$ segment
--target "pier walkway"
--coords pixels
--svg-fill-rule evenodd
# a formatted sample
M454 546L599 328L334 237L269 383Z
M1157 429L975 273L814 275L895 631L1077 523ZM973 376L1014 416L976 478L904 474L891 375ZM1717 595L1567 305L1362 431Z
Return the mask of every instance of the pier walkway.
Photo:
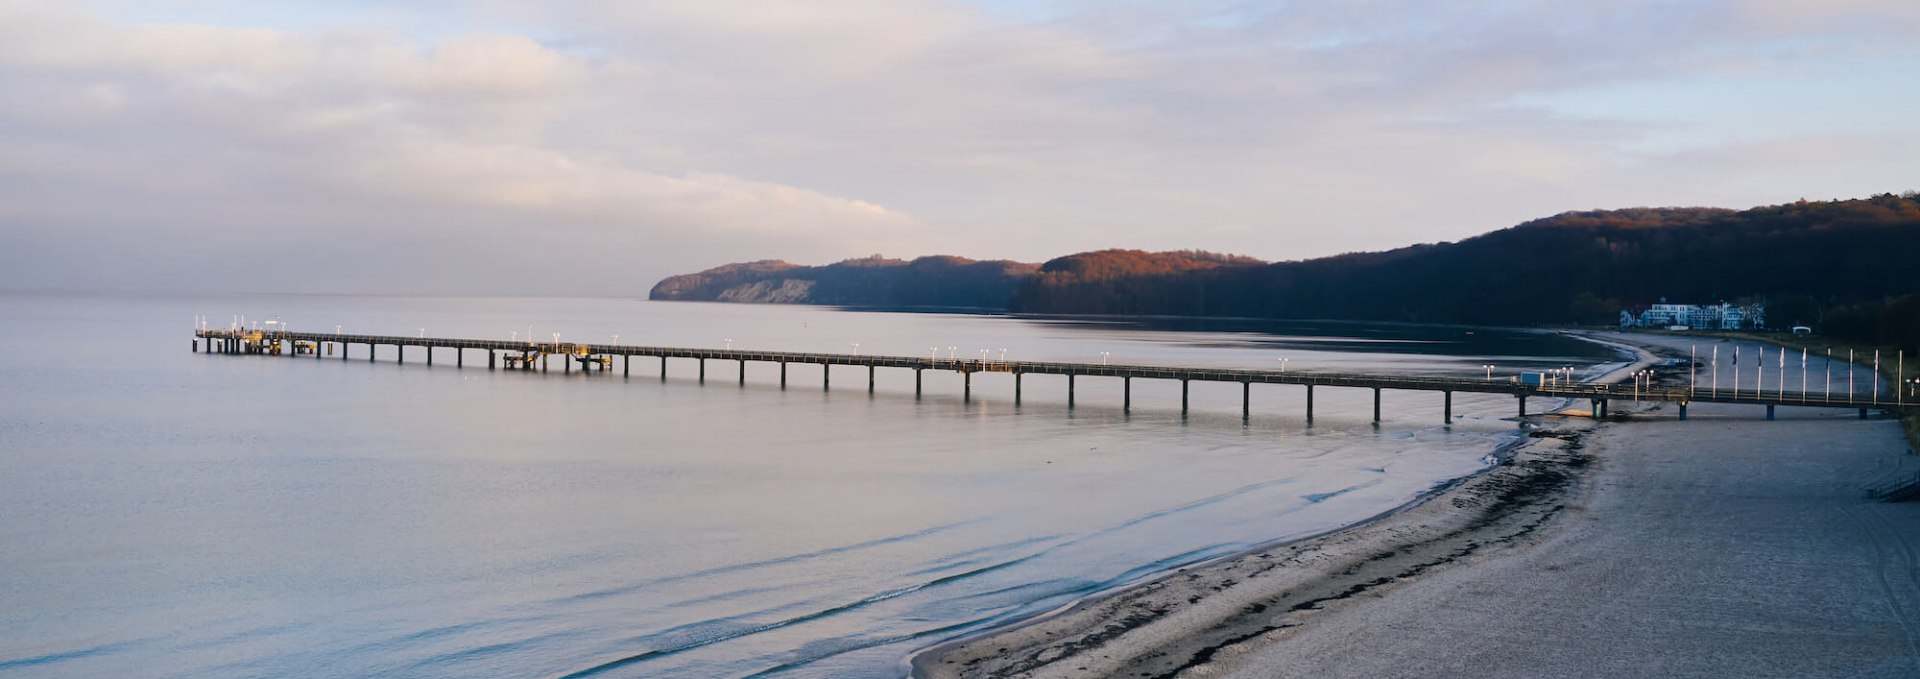
M1594 417L1605 417L1613 399L1677 403L1680 420L1686 418L1688 403L1701 402L1765 406L1769 420L1780 405L1856 409L1863 420L1871 410L1906 406L1900 395L1816 394L1784 391L1680 388L1543 380L1525 381L1509 375L1481 379L1091 363L1022 361L640 346L636 345L513 341L231 329L195 331L194 350L220 353L349 358L350 346L366 345L368 361L374 360L377 346L393 346L397 362L404 363L408 347L418 347L425 363L432 366L436 350L453 350L455 366L463 367L468 351L486 352L487 368L550 371L550 357L559 357L564 371L611 371L617 358L621 375L630 377L633 357L657 359L660 379L665 380L668 359L695 360L703 382L708 361L737 362L739 382L745 384L747 362L778 363L781 387L787 387L789 364L823 365L821 386L830 389L831 366L867 367L867 390L873 391L875 371L881 368L914 370L916 398L921 395L923 370L951 371L963 375L963 399L971 401L973 373L1009 373L1014 377L1014 403L1019 404L1025 375L1065 376L1069 408L1074 405L1075 381L1082 377L1119 378L1123 383L1123 409L1132 409L1132 379L1174 380L1181 382L1181 413L1188 412L1188 383L1198 381L1242 384L1242 417L1250 415L1252 384L1297 385L1306 388L1306 417L1312 420L1314 390L1318 387L1373 389L1373 423L1381 420L1381 391L1386 390L1441 392L1444 396L1443 419L1451 423L1453 392L1507 394L1516 397L1518 414L1525 418L1528 397L1590 400Z

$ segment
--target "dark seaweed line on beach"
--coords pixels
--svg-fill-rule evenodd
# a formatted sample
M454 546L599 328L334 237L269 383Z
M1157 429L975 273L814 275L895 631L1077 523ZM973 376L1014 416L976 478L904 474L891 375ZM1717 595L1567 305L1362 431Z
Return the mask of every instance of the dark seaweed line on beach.
M1476 516L1459 528L1387 551L1374 553L1330 572L1333 579L1362 575L1370 566L1434 548L1468 535L1520 520L1493 537L1473 540L1430 558L1334 591L1295 602L1293 598L1310 592L1291 591L1245 606L1241 611L1214 624L1207 633L1188 638L1201 645L1184 650L1162 648L1142 653L1126 661L1135 670L1129 675L1152 679L1174 679L1187 670L1210 662L1224 649L1301 623L1297 621L1267 618L1271 609L1284 608L1283 618L1322 609L1331 604L1407 580L1468 557L1492 546L1515 543L1533 534L1563 512L1565 502L1548 502L1570 489L1593 460L1584 450L1584 431L1530 431L1529 438L1555 438L1566 442L1563 448L1517 462L1488 474L1445 484L1449 489L1467 484L1466 493L1451 500L1454 508L1476 512ZM1027 658L988 671L988 677L1005 678L1023 676L1045 666L1072 661L1132 631L1167 616L1175 609L1139 600L1128 605L1126 613L1079 638L1028 650ZM1251 555L1268 562L1245 573L1243 577L1256 576L1298 559L1275 557L1274 551ZM1216 592L1224 591L1244 581L1226 580L1210 588ZM1164 581L1145 584L1137 594L1148 594L1164 586ZM962 663L976 667L990 659L982 656ZM1186 600L1189 605L1203 600L1197 596Z
M1584 434L1575 432L1535 431L1534 437L1555 437L1567 441L1567 447L1552 459L1530 460L1522 463L1523 471L1504 481L1489 476L1484 483L1497 486L1498 492L1477 518L1463 528L1398 548L1397 554L1411 554L1460 536L1487 529L1521 514L1524 510L1569 488L1592 459L1584 453ZM1438 557L1411 565L1398 572L1351 585L1340 592L1299 602L1287 607L1288 617L1301 612L1314 611L1396 582L1402 582L1470 556L1489 546L1511 544L1530 536L1565 510L1565 503L1553 503L1533 518L1490 540L1475 540ZM1300 623L1257 625L1253 631L1236 634L1193 651L1183 663L1157 674L1139 674L1150 679L1175 679L1180 673L1211 661L1223 649ZM1235 630L1272 607L1285 603L1288 592L1265 602L1253 604L1215 628ZM1369 563L1384 561L1396 556L1395 552L1381 552L1348 567L1344 574L1355 575ZM1478 495L1454 499L1454 507L1468 508Z

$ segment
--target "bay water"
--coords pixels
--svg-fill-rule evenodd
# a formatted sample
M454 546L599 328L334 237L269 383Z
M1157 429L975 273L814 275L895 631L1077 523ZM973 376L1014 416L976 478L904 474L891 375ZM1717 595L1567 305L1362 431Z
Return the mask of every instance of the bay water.
M1148 364L1480 377L1568 366L1597 371L1620 359L1605 348L1553 333L1439 327L1238 321L1058 319L595 299L16 293L0 301L0 609L0 677L900 677L914 649L1032 615L1176 566L1337 528L1389 510L1488 464L1489 454L1517 437L1511 397L1456 394L1454 422L1442 423L1439 393L1386 392L1384 422L1370 424L1371 391L1319 388L1309 424L1302 387L1254 386L1251 418L1241 419L1239 385L1193 383L1191 415L1182 418L1178 382L1134 381L1132 412L1122 412L1118 379L1079 378L1075 407L1067 408L1064 377L1028 376L1017 407L1009 374L977 374L967 403L957 374L928 371L917 399L911 370L879 370L870 395L865 368L836 368L826 389L820 366L790 366L785 390L773 364L708 363L703 384L695 361L645 359L601 373L489 371L479 351L457 369L452 352L367 355L276 357L197 354L189 344L196 315L216 326L277 319L296 331L550 340L743 349Z

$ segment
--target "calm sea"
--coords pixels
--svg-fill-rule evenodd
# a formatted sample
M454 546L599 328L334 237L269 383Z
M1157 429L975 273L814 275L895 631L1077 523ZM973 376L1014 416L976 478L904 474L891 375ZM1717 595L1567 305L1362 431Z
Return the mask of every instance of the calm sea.
M1064 378L1029 377L1017 409L1010 375L976 376L973 403L962 403L959 376L927 372L925 398L914 399L911 371L882 371L870 396L864 368L837 369L826 392L817 366L793 366L784 391L772 366L710 363L702 385L693 362L635 361L633 375L489 372L480 353L456 370L451 353L369 363L359 346L349 361L209 355L190 351L193 317L281 319L295 330L509 339L513 337L662 345L972 357L1221 366L1476 376L1617 360L1604 349L1558 335L1453 328L1225 322L1133 323L591 299L280 296L9 296L0 302L0 608L0 677L899 677L912 650L986 626L1028 616L1169 567L1360 521L1476 469L1515 432L1511 398L1458 395L1453 426L1441 426L1440 395L1387 392L1385 423L1369 425L1369 391L1318 389L1314 424L1303 421L1303 389L1255 386L1251 421L1241 421L1238 385L1194 384L1192 418L1180 419L1178 383L1135 382L1133 414L1122 414L1118 380L1080 379L1076 409L1066 408Z

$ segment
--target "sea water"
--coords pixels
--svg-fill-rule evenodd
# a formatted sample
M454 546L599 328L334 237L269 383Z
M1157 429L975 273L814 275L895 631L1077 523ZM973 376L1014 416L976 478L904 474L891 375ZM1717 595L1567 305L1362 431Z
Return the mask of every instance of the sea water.
M829 389L819 366L789 365L785 390L774 366L707 361L703 384L695 361L640 359L607 372L489 372L483 353L394 356L390 346L377 355L228 356L191 351L196 315L217 327L275 319L298 331L569 341L793 351L1149 364L1481 377L1616 360L1608 350L1556 334L1463 328L1228 321L1129 322L597 299L13 294L0 303L0 615L0 677L899 677L914 650L1185 564L1363 520L1486 466L1488 455L1516 434L1511 397L1455 394L1455 420L1444 424L1439 393L1385 392L1384 422L1372 425L1370 390L1318 388L1309 424L1303 387L1256 385L1244 421L1239 384L1193 383L1191 414L1182 418L1178 382L1134 380L1131 412L1122 412L1119 380L1080 377L1074 408L1067 408L1065 377L1028 375L1017 407L1009 374L976 374L968 403L958 375L928 370L920 399L910 370L878 370L871 395L865 368L835 368Z

